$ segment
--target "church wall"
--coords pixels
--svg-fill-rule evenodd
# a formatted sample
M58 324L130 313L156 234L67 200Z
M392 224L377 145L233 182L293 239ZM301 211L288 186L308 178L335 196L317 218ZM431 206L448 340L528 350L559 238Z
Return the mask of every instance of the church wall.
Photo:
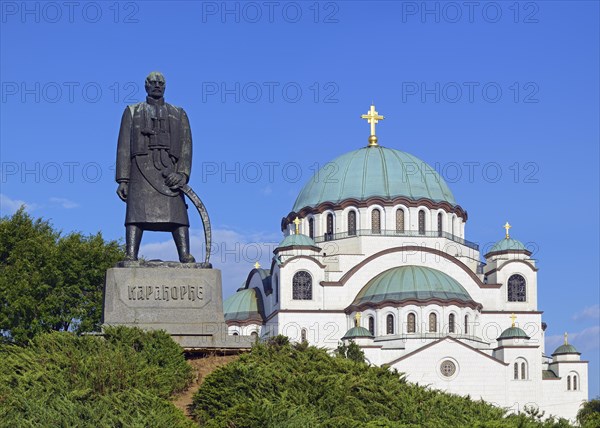
M301 333L302 329L306 330L306 337L309 344L313 346L324 347L331 349L337 348L339 342L341 342L341 338L351 326L345 314L341 312L337 313L324 311L320 313L317 311L309 311L305 312L280 312L277 317L277 321L271 324L271 328L275 328L276 334L282 334L288 336L291 341L299 342L301 339Z
M497 272L496 279L497 282L502 284L501 290L502 302L502 306L505 310L512 311L533 310L537 310L537 272L534 271L529 264L522 262L513 262L502 266L502 268ZM508 280L512 274L518 274L524 277L526 282L526 302L508 302Z
M407 380L424 385L430 385L431 388L457 394L465 395L469 394L475 400L482 398L493 403L504 405L507 397L506 382L507 370L505 366L454 342L448 341L443 341L394 364L391 367L407 374ZM455 374L448 378L443 376L440 371L440 365L446 358L455 364L457 369Z
M588 399L588 376L586 363L568 363L561 366L559 371L555 365L551 365L551 369L562 378L558 380L542 380L541 385L542 395L540 408L548 414L558 414L571 420L574 421L581 404ZM567 376L577 374L579 381L577 390L567 390Z
M323 291L324 287L320 286L320 282L325 280L323 269L314 261L304 258L293 260L283 266L280 271L279 281L280 287L280 309L323 309L325 305L323 301ZM309 272L312 278L312 300L293 300L293 277L299 271L305 271Z

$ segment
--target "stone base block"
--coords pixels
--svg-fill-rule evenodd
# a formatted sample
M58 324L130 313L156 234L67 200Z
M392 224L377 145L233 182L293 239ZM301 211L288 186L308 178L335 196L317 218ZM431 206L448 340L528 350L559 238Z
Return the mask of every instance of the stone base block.
M120 267L109 269L106 275L104 298L103 325L122 325L151 330L164 330L185 348L246 348L251 346L253 340L249 337L233 336L228 335L223 313L221 282L221 271L214 269L195 269L164 265L141 267Z

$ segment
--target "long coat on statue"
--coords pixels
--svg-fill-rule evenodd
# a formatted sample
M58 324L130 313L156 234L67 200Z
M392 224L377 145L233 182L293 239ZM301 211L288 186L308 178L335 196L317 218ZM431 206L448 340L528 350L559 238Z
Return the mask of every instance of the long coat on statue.
M162 98L158 100L147 97L147 101L128 106L123 113L118 141L116 167L116 182L128 182L127 207L125 224L135 224L147 230L169 231L181 226L190 226L183 194L177 190L173 191L165 185L165 178L172 172L183 174L187 183L191 171L192 149L191 131L188 118L184 110L164 102Z

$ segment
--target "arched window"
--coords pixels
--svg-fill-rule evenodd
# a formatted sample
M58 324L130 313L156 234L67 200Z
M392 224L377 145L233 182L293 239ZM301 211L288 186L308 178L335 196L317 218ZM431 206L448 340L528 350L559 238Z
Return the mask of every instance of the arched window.
M301 342L306 342L307 340L307 333L306 329L302 329L301 332Z
M394 319L393 315L389 314L388 313L386 320L386 333L389 334L394 334Z
M278 275L275 275L274 279L273 283L274 282L273 286L275 294L275 302L277 303L279 299L279 280Z
M254 341L258 341L258 333L256 331L252 331L254 332L251 332L251 336Z
M437 225L438 235L440 238L443 234L443 226L442 224L443 220L442 213L438 213L437 218Z
M573 375L573 390L577 390L578 388L577 380L577 376L575 375Z
M434 313L430 313L429 316L429 332L437 332L437 315Z
M399 233L404 233L405 231L405 214L403 209L398 209L396 212L396 232Z
M518 274L514 274L509 277L507 284L508 284L508 302L526 302L526 283L524 277Z
M420 235L424 235L425 233L425 211L421 210L418 214L418 232Z
M294 274L293 281L293 300L312 300L312 278L307 271L300 271Z
M514 379L517 380L519 379L519 367L517 362L515 362L514 365Z
M466 336L469 332L469 319L468 315L465 315L464 320L464 333Z
M371 219L372 233L375 234L380 234L381 232L381 213L379 209L373 209L371 213Z
M314 239L314 218L310 217L308 220L309 232L309 237L312 239Z
M326 231L325 240L328 241L333 239L334 223L334 219L333 214L329 213L326 218Z
M348 216L348 235L351 236L355 236L356 234L357 227L356 226L356 212L354 211L349 211Z
M407 332L410 333L415 333L416 331L416 317L414 313L409 313L407 316Z
M527 379L526 363L524 362L522 362L521 365L521 379Z
M567 390L571 390L571 376L567 376Z
M454 333L455 331L455 316L454 314L450 314L449 317L449 333Z
M368 321L368 329L370 333L374 336L375 334L375 321L373 316L369 316Z
M234 336L238 336L239 335L238 332L233 332L232 336L233 335Z
M451 219L451 234L454 235L455 235L455 223L456 217L453 216Z

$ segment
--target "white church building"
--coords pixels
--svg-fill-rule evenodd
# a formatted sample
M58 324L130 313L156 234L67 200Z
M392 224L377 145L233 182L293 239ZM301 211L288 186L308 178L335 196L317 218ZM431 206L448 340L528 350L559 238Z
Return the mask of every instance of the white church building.
M374 126L383 118L372 107L363 117L372 125L368 146L343 154L325 166L302 189L290 213L282 219L281 226L284 238L275 250L269 269L255 267L239 290L223 303L229 334L255 335L263 339L280 334L320 347L335 349L339 343L353 341L360 346L371 364L388 366L404 373L409 381L452 393L472 396L518 412L533 405L546 413L574 420L580 405L588 398L588 364L568 342L547 354L544 345L545 324L537 303L537 267L530 251L519 241L510 236L507 222L505 235L481 257L478 245L466 239L465 226L468 218L466 210L458 204L443 178L427 163L407 153L378 145Z

